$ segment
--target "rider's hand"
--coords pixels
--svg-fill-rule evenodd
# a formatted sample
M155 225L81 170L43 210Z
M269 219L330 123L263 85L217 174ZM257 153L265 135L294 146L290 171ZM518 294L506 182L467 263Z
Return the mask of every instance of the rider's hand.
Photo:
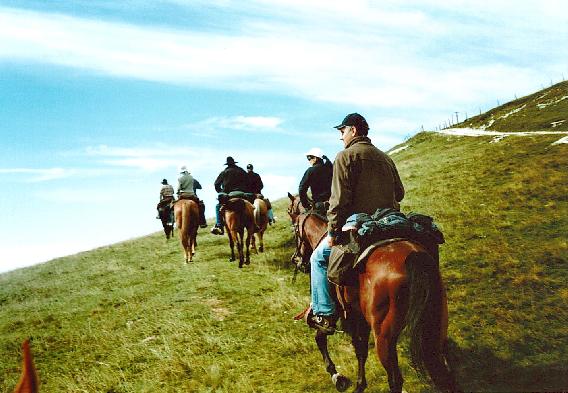
M328 243L329 246L331 247L335 245L336 243L337 245L337 240L336 238L329 235L328 235L326 239Z

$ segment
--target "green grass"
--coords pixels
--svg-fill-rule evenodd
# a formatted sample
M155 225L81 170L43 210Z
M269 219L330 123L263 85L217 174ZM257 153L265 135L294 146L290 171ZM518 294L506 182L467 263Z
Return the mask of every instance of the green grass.
M18 379L21 341L33 336L32 348L42 384L42 392L334 392L313 339L313 331L291 318L309 303L309 280L301 273L294 284L289 259L293 251L292 232L285 212L286 198L274 204L279 221L266 233L266 253L252 256L252 264L240 270L229 259L228 239L199 231L197 255L193 264L184 266L182 250L177 239L166 242L161 233L55 260L40 265L0 275L0 391L9 392ZM407 189L402 211L417 211L432 215L443 230L447 243L441 247L441 270L448 289L450 313L449 331L460 383L466 391L568 391L568 288L568 241L568 145L551 145L557 136L508 137L494 144L491 137L458 137L422 132L405 143L410 147L393 155ZM357 364L348 337L337 334L330 339L330 348L339 370L354 379ZM407 340L403 336L399 345L400 361L407 392L432 391L408 366ZM370 392L388 392L385 372L378 363L371 342L367 371Z
M309 283L307 275L300 274L294 284L289 259L293 250L292 233L285 211L286 201L275 203L279 221L267 231L264 254L253 255L251 265L239 270L235 263L228 262L229 250L227 237L215 237L202 230L198 236L198 250L193 264L184 266L182 252L177 238L169 242L159 233L146 237L55 260L44 264L0 275L0 360L0 391L10 391L17 381L20 364L19 354L21 342L28 336L33 337L32 348L42 385L41 392L328 392L332 386L325 371L310 329L301 322L294 322L292 317L309 303ZM356 372L356 361L347 336L338 335L330 338L330 349L341 370L353 377ZM373 358L368 361L368 378L374 386L369 392L383 392L387 385L378 361ZM405 370L409 380L419 386L426 386L409 370Z
M454 340L460 367L461 380L466 390L481 391L523 391L566 390L568 386L568 368L565 361L568 357L568 312L567 305L568 220L568 145L551 145L558 136L508 137L497 143L489 143L493 137L452 137L431 133L422 133L408 141L409 148L394 154L408 192L401 209L425 212L434 216L446 235L447 244L441 248L442 270L448 289L450 304L450 335Z
M489 111L468 119L454 127L463 127L480 128L485 127L490 130L515 132L520 131L545 130L552 131L568 131L568 80L554 85L548 88L535 93L504 104Z

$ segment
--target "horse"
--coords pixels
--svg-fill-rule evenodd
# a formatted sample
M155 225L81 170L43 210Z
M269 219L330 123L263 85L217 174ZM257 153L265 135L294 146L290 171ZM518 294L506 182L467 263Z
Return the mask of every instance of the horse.
M29 340L25 340L22 345L23 358L22 363L22 372L19 381L14 390L14 393L35 393L39 392L39 380L34 364L31 352L29 345Z
M235 253L234 248L236 243L237 250L239 255L239 268L242 268L243 264L250 264L250 246L255 227L254 212L254 208L252 204L246 200L239 198L230 198L221 209L224 219L226 231L229 239L229 243L231 250L231 255L230 262L235 261ZM246 253L244 249L243 239L245 239L246 246ZM246 239L244 235L245 228L247 232Z
M157 211L159 211L159 215L167 241L168 240L173 236L174 227L173 229L173 222L170 221L171 209L172 209L169 203L164 205Z
M255 233L258 237L259 245L258 252L264 252L263 236L268 226L269 221L268 216L268 210L266 202L260 198L256 198L253 203L254 209L254 213ZM253 233L252 239L252 243L251 248L256 249L256 244L254 235Z
M420 374L428 377L439 390L447 392L460 391L449 364L447 353L448 310L446 294L437 263L426 251L424 247L410 240L400 239L376 248L368 258L363 271L359 273L358 287L336 287L338 293L342 299L352 299L349 315L344 325L345 331L350 335L358 363L358 372L355 393L362 393L366 388L365 364L368 356L368 340L372 331L375 342L376 353L387 374L390 392L402 392L403 379L398 363L397 342L404 327L409 331L411 364ZM302 230L296 232L296 236L302 236L297 242L306 243L304 250L312 250L325 238L327 225L324 220L313 214L301 214L297 199L289 195L291 202L287 211L297 226L303 219ZM345 391L351 384L350 379L338 373L327 349L327 334L317 330L315 340L324 360L326 369L338 391ZM295 317L302 318L307 310ZM305 224L309 217L311 221Z
M197 243L196 241L199 222L199 208L197 203L191 199L180 199L174 203L174 213L182 247L184 249L185 263L192 262Z

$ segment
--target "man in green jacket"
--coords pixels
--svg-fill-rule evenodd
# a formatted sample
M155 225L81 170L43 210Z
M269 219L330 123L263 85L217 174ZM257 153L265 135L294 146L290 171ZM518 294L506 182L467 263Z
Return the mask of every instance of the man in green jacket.
M374 146L368 136L369 127L364 117L357 113L353 113L346 116L341 124L335 127L340 133L345 149L337 154L333 166L330 206L327 213L328 221L328 236L316 247L311 256L311 288L312 312L308 317L308 324L327 333L334 333L337 318L335 304L330 293L330 285L327 279L327 266L332 246L336 244L342 227L349 216L356 213L373 214L378 208L397 208L404 195L404 189L395 164L389 156Z

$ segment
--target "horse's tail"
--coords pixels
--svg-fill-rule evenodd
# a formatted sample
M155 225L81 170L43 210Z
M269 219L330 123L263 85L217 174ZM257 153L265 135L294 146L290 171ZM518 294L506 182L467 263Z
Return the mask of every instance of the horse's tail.
M19 382L15 388L14 393L35 393L39 391L39 381L32 357L31 351L29 347L29 341L25 340L22 346L23 351L22 372Z
M447 364L443 344L445 339L442 335L443 291L442 283L437 262L426 252L412 252L406 259L406 267L409 290L409 299L406 323L410 338L410 353L412 366L423 375L428 375L436 387L443 391L454 391L458 390Z
M177 222L179 227L178 231L180 234L181 242L183 247L186 248L189 246L189 228L191 212L190 209L191 205L186 199L185 202L181 203L181 223Z
M267 223L268 218L266 213L267 209L266 202L258 198L254 200L254 221L256 225L260 228ZM262 204L264 204L264 210L262 205Z

